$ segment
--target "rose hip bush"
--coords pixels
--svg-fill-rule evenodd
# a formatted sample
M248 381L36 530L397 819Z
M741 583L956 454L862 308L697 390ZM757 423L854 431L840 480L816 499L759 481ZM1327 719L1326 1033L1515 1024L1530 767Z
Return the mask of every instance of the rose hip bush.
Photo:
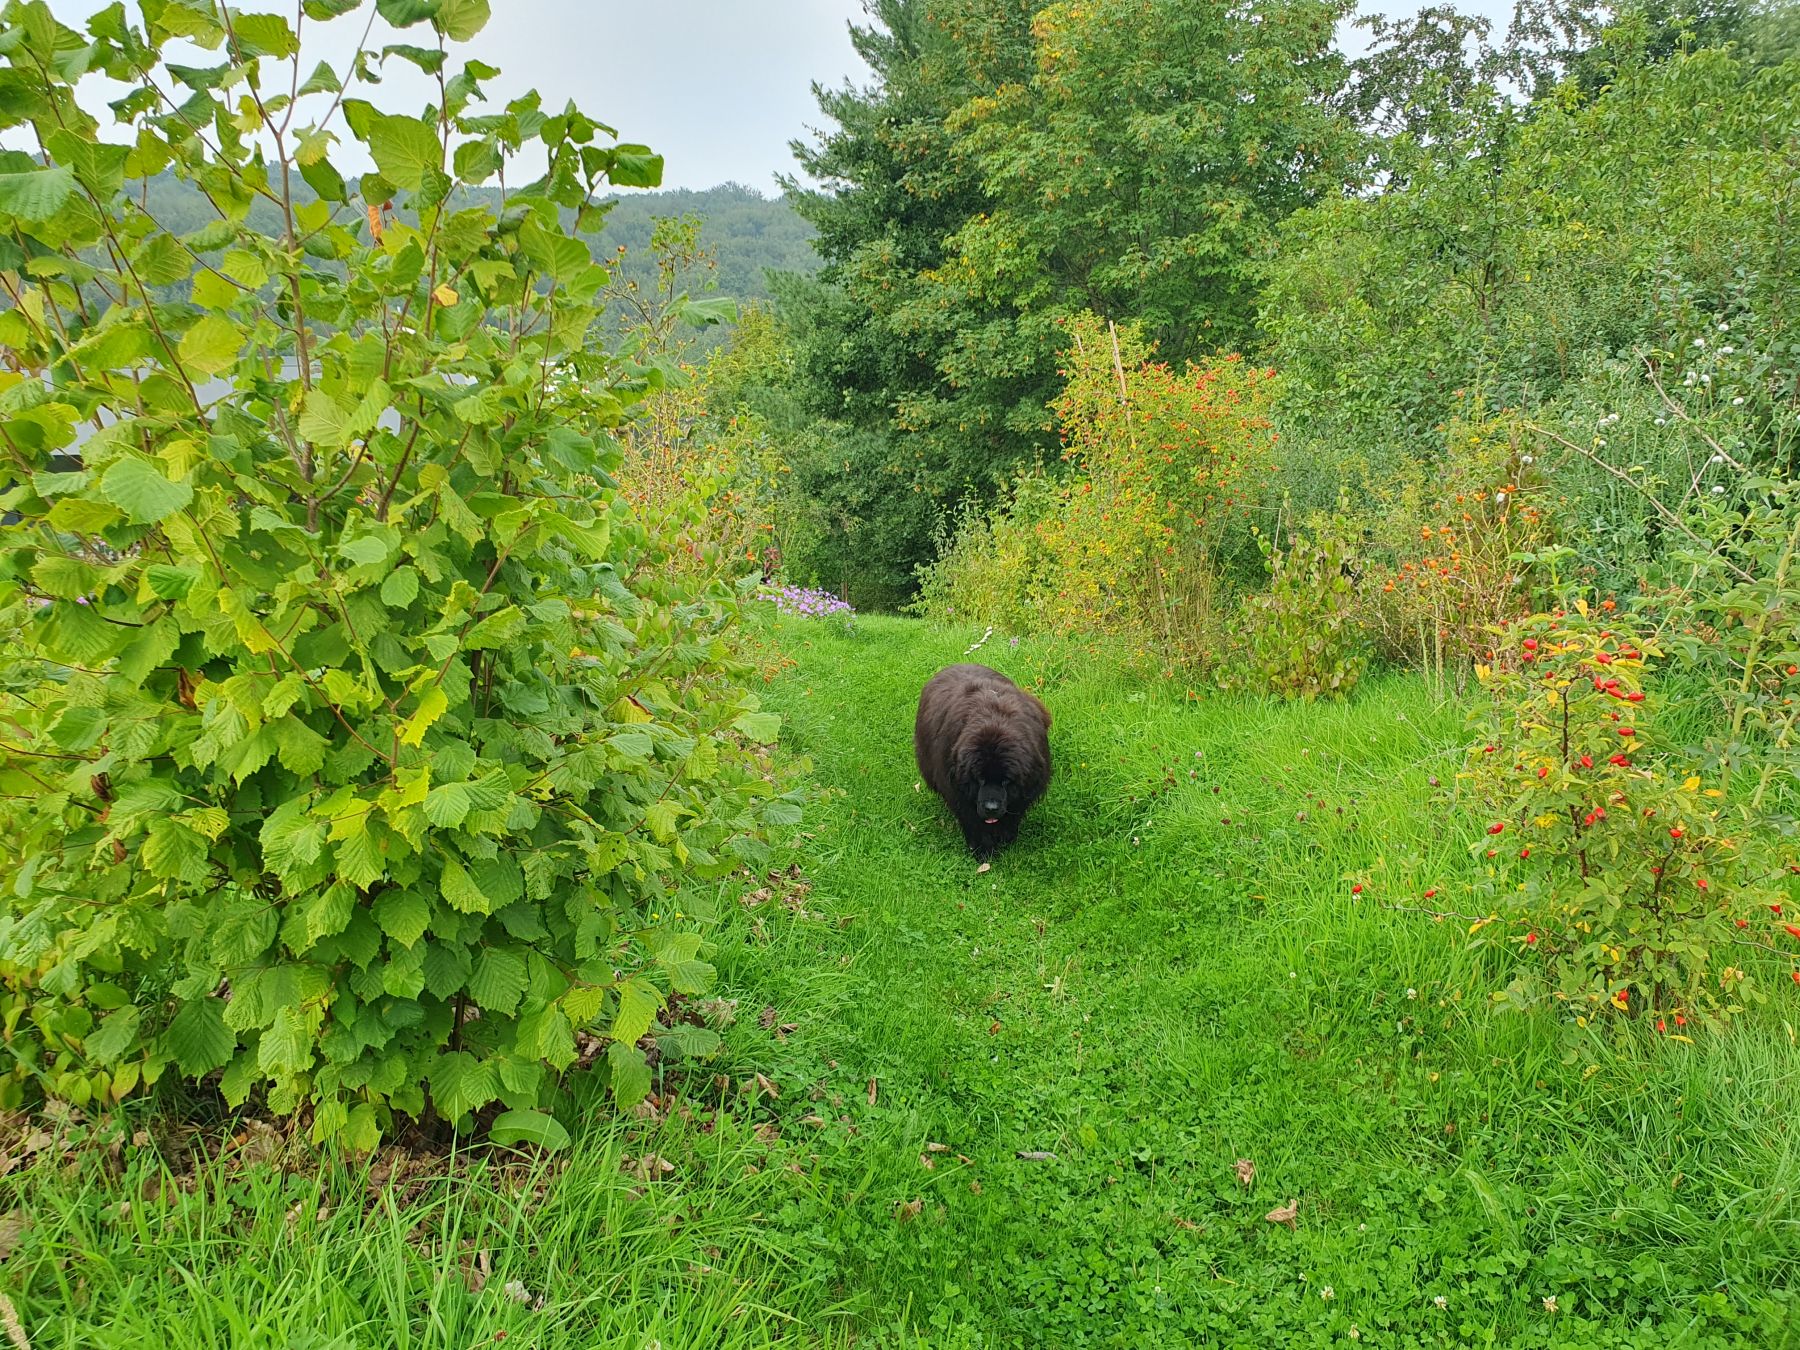
M1742 962L1751 944L1800 951L1783 925L1785 864L1776 852L1774 829L1680 766L1658 730L1664 704L1644 680L1663 653L1630 620L1583 602L1570 612L1538 615L1498 630L1492 665L1477 670L1491 703L1480 715L1481 740L1471 749L1468 776L1491 821L1475 849L1484 853L1500 931L1522 954L1526 969L1497 1000L1520 1007L1548 999L1566 1005L1579 1028L1603 1018L1651 1017L1662 1031L1719 1023L1763 994Z
M502 1106L496 1136L559 1143L562 1074L597 1046L620 1103L649 1090L647 1051L705 1053L712 1035L662 1017L671 994L699 994L713 978L700 921L729 873L763 857L762 833L799 818L755 744L773 739L727 648L736 596L667 573L668 542L647 531L612 488L616 428L643 387L593 341L606 276L588 246L606 191L658 182L661 161L571 109L546 115L533 94L490 108L480 91L492 68L450 56L488 17L485 0L379 7L432 45L389 49L437 78L438 100L421 115L383 113L360 96L364 54L341 73L306 60L287 19L199 3L144 4L145 28L111 5L76 34L35 3L0 14L1 127L39 152L0 151L1 377L0 603L0 1011L7 1049L0 1100L115 1101L167 1074L216 1079L227 1101L310 1115L313 1136L368 1149L400 1118L432 1111L451 1124ZM142 181L170 171L219 210L202 230L173 235L143 206ZM75 86L100 75L134 90L112 106L123 125L105 136ZM339 139L358 140L375 169L348 181L330 160ZM544 177L486 189L527 146ZM360 8L353 0L304 0L307 27ZM192 46L218 54L216 67L189 67ZM269 235L252 224L258 203L279 222Z

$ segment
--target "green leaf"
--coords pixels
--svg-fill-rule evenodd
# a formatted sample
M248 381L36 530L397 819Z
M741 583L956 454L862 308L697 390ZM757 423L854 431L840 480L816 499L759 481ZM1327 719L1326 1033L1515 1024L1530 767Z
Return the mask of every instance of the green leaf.
M779 714L756 712L743 714L733 722L734 728L749 739L761 744L772 744L778 740L782 718Z
M434 18L440 9L442 0L377 0L376 8L382 19L396 27L403 28Z
M342 879L360 890L368 890L386 873L386 866L378 841L365 816L361 828L339 843L336 856L337 872Z
M423 810L426 817L432 824L441 828L452 828L461 824L471 811L471 803L466 785L459 783L440 784L430 790L423 804Z
M611 1085L616 1106L627 1111L644 1100L648 1095L652 1080L650 1069L644 1053L633 1044L616 1041L608 1046L607 1057L611 1075Z
M331 448L341 448L349 438L348 426L351 408L323 390L314 388L307 396L299 419L300 434L315 445Z
M657 1035L656 1040L659 1049L672 1050L682 1058L708 1058L718 1053L723 1043L722 1036L710 1029L684 1023Z
M434 27L454 42L467 42L473 39L490 20L489 0L439 0L438 12L433 19Z
M431 919L431 906L426 898L412 891L387 890L376 900L373 909L376 922L387 936L403 947L409 948L416 944L426 931Z
M299 97L322 92L337 93L342 91L342 82L330 64L320 61L312 73L296 92Z
M165 817L152 821L142 851L143 862L152 875L198 885L208 880L209 872L207 865L208 843L202 836L173 820Z
M185 482L172 482L148 461L132 456L128 456L117 461L107 469L100 482L99 491L106 500L118 507L133 524L145 525L156 524L188 506L193 498L193 487Z
M664 799L654 803L646 810L645 822L653 838L660 843L668 843L675 839L677 823L681 809L675 802Z
M187 1078L196 1079L227 1064L236 1047L236 1037L224 1022L224 1002L211 996L185 1001L164 1032L164 1045L173 1056L180 1071Z
M329 740L292 715L286 715L269 724L267 728L274 742L279 763L290 772L302 776L314 774L324 766L330 745Z
M738 319L739 313L736 301L728 297L714 297L701 300L686 300L680 307L680 316L684 322L700 327L706 327L732 323Z
M415 747L420 744L426 732L448 708L448 697L440 686L434 684L421 697L414 713L399 729L399 738L402 744Z
M393 608L403 608L410 605L419 593L419 579L417 571L411 566L403 565L388 573L380 589L380 597L383 603Z
M369 123L366 140L370 153L383 177L400 188L416 191L423 187L427 173L441 173L443 168L443 148L436 128L409 116L378 116Z
M476 1059L466 1052L456 1051L440 1056L431 1069L429 1080L433 1102L442 1117L453 1122L491 1102L499 1093L498 1078L492 1065Z
M663 968L669 976L672 988L679 993L687 995L701 995L710 991L716 980L716 970L710 963L696 959L685 959L665 963Z
M271 1077L302 1072L311 1067L314 1056L314 1037L307 1018L299 1007L285 1006L276 1010L272 1024L263 1031L258 1047L257 1062L263 1072Z
M190 328L179 343L178 354L183 365L192 372L208 376L217 374L231 367L243 353L245 345L244 334L237 324L219 313L208 313Z
M102 1064L115 1064L128 1055L137 1045L142 1011L134 1005L127 1005L112 1012L100 1022L99 1026L84 1037L83 1048L88 1057Z
M445 901L461 913L484 915L491 912L487 899L473 881L460 861L454 858L446 858L440 878L440 891Z
M613 153L613 164L607 176L613 184L625 187L655 188L661 186L664 172L664 156L653 153L646 146L629 144L616 147Z
M268 950L276 936L278 921L273 904L256 896L242 896L230 902L213 922L211 947L214 959L226 967L246 965Z
M569 1146L572 1141L568 1130L552 1116L544 1112L529 1110L509 1110L496 1117L489 1129L489 1138L495 1143L508 1148L523 1143L532 1144L548 1151L557 1151Z
M491 947L483 951L468 982L468 993L484 1011L510 1017L527 987L527 969L524 960L516 953L506 949Z
M348 926L354 909L355 893L349 885L337 884L325 888L307 903L305 913L305 938L308 951L324 938L339 934Z
M0 173L0 211L31 223L46 221L60 210L75 191L76 181L72 167L60 166L22 172Z
M251 55L261 55L284 61L299 52L298 39L286 19L277 14L253 14L236 14L232 20L232 33L238 45Z
M647 1033L657 1013L662 1007L661 994L642 976L634 976L618 984L616 991L618 1006L609 1036L616 1041L633 1044Z

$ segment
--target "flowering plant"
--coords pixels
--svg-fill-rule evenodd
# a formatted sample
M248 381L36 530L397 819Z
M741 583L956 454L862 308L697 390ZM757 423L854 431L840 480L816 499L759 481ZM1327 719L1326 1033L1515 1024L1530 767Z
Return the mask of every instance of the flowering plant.
M847 631L853 624L855 611L852 605L828 591L791 585L762 587L758 592L759 598L772 600L778 613L795 617L834 620Z

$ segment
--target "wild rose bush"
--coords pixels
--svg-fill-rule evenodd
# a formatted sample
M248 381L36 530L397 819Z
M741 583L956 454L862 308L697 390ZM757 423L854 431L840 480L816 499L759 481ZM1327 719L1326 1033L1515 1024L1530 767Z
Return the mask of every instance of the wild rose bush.
M1487 416L1475 410L1445 428L1441 459L1408 467L1396 487L1382 486L1363 518L1367 567L1358 591L1358 616L1385 663L1421 669L1445 692L1462 693L1476 663L1489 647L1488 631L1498 623L1523 617L1542 605L1553 587L1553 569L1538 565L1555 556L1559 503L1539 465L1535 443L1516 415Z
M1799 931L1783 927L1785 862L1775 851L1775 831L1700 775L1686 772L1660 727L1667 705L1645 681L1664 653L1633 621L1582 602L1571 612L1536 615L1497 631L1493 663L1477 670L1490 702L1478 715L1479 740L1471 749L1467 775L1491 822L1473 847L1486 855L1485 880L1503 936L1525 959L1524 971L1495 1000L1518 1008L1549 1000L1566 1007L1578 1030L1607 1018L1651 1018L1663 1033L1720 1023L1763 994L1744 960L1747 943L1800 953Z

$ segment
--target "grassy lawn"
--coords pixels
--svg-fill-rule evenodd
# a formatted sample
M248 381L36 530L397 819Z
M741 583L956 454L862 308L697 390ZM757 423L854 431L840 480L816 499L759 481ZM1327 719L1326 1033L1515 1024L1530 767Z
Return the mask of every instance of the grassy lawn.
M977 656L1039 688L1055 713L1056 780L1014 849L978 874L940 803L916 790L909 731L919 684L973 639L899 620L863 619L849 636L797 619L772 631L793 665L772 676L768 699L832 796L811 812L798 856L805 872L739 904L718 935L725 993L741 999L718 1073L675 1085L688 1106L659 1123L610 1121L597 1103L567 1162L529 1172L481 1159L446 1176L214 1166L183 1185L162 1183L151 1150L85 1150L0 1180L13 1254L1 1270L35 1346L705 1346L791 1343L875 1346L1800 1346L1800 1299L1788 1289L1800 1260L1800 1060L1785 999L1717 1044L1654 1045L1573 1062L1557 1025L1488 1011L1511 956L1467 950L1464 926L1381 908L1436 886L1448 910L1467 899L1469 825L1449 803L1462 725L1407 679L1368 682L1348 707L1305 708L1220 699L1188 704L1107 668L996 639ZM1264 1217L1295 1201L1292 1227Z

